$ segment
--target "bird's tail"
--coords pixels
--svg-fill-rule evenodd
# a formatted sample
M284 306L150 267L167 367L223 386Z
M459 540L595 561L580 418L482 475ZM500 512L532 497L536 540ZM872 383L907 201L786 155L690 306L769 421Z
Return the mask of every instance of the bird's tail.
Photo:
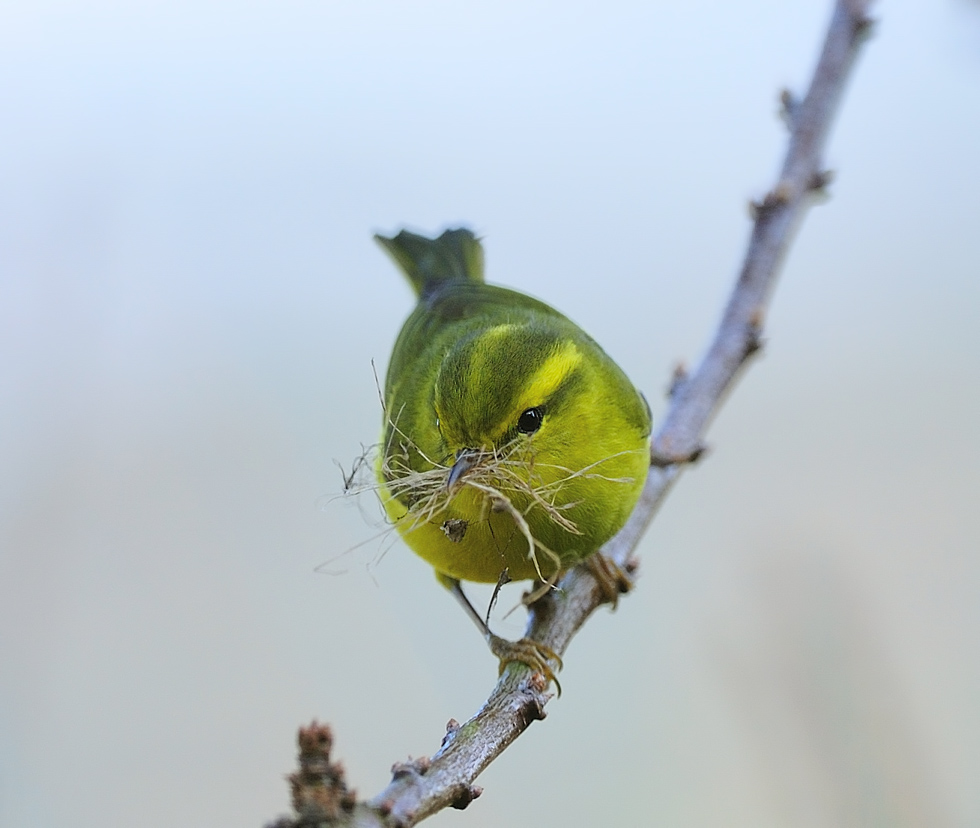
M374 238L388 253L408 278L419 298L424 298L433 292L444 282L458 280L476 282L484 282L482 245L470 229L463 228L445 230L438 238L432 239L404 230L390 238L377 234Z

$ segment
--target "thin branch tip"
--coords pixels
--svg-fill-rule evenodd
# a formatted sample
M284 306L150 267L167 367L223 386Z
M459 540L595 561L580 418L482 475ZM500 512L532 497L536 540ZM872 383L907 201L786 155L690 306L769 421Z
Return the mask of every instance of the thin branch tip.
M330 762L330 756L333 745L333 734L328 725L319 723L314 720L309 727L300 727L297 737L299 750L298 759L299 769L288 777L291 793L292 806L297 817L294 821L284 817L273 824L279 828L335 822L352 813L357 805L356 792L347 786L343 765L339 762Z

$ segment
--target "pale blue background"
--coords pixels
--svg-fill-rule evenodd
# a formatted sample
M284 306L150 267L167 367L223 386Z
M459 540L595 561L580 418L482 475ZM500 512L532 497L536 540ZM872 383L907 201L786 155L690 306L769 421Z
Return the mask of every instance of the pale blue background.
M365 796L383 787L393 761L434 752L448 718L466 719L485 698L496 668L470 624L406 547L376 541L374 504L317 503L341 487L333 459L348 463L376 434L381 415L370 360L382 369L411 295L369 235L406 225L431 232L464 221L485 236L489 277L551 301L588 329L644 388L658 413L673 363L697 358L716 320L750 230L744 205L771 183L786 137L775 115L778 88L807 79L830 8L827 1L663 2L44 2L0 3L0 825L257 826L285 810L296 726L315 717L331 722L352 783ZM811 212L790 255L769 319L766 348L711 429L712 455L680 482L644 544L640 586L614 616L603 610L568 652L563 698L481 780L487 792L466 814L442 813L431 825L964 826L980 825L980 279L980 6L971 0L887 0L876 8L882 21L849 89L826 162L838 172L830 201ZM496 627L518 636L515 615Z

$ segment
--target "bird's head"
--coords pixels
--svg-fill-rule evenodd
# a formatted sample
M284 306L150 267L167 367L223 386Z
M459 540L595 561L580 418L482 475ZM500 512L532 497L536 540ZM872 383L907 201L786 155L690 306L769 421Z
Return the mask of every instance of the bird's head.
M450 487L483 457L533 443L539 454L556 441L561 442L562 422L572 410L582 355L575 343L544 324L513 324L507 323L484 329L459 342L445 357L440 367L434 387L434 406L437 426L454 463L448 483Z

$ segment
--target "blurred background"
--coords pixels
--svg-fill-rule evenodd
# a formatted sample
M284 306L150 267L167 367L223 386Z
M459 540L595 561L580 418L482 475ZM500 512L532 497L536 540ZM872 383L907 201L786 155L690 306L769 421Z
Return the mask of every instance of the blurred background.
M406 547L381 537L376 503L339 500L341 472L379 432L380 410L371 360L382 373L398 327L411 308L410 290L370 238L373 232L469 225L485 238L489 278L546 299L591 331L647 394L658 416L673 365L698 360L716 322L750 232L746 204L771 185L786 143L776 104L780 87L803 88L830 13L830 0L718 2L274 2L0 2L0 825L258 825L286 811L298 724L328 720L351 782L364 797L384 787L392 762L435 752L447 720L471 716L490 691L497 667L470 623ZM811 210L788 257L769 317L766 346L710 430L711 455L682 478L641 547L641 580L616 613L601 610L567 653L562 699L479 780L487 792L465 814L441 813L430 825L965 826L980 825L980 324L980 5L970 0L888 0L848 91L825 161L837 173L828 202ZM518 613L495 621L498 633L520 636Z

